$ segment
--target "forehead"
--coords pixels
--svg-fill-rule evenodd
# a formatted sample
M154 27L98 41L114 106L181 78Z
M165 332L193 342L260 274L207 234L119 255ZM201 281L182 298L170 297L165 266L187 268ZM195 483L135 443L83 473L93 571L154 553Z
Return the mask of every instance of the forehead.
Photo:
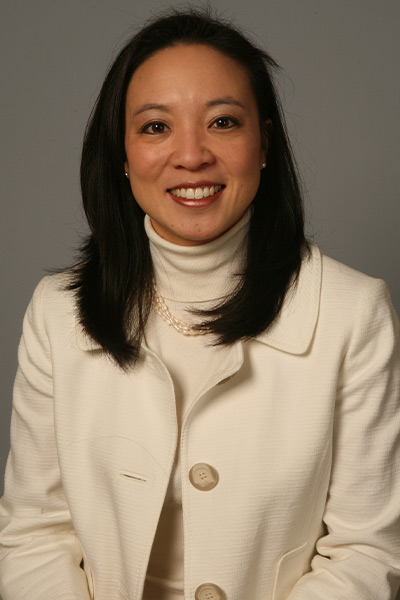
M178 95L195 100L210 95L231 95L254 103L255 99L246 69L237 61L215 49L206 45L198 44L182 45L166 48L155 53L138 67L133 75L128 88L127 102L138 102L155 100L152 96Z

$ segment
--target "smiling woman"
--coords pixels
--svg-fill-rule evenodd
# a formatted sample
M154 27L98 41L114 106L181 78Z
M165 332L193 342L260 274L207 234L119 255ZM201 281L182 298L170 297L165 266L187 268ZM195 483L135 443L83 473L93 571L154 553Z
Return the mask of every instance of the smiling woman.
M292 155L272 78L275 61L233 26L200 11L183 11L156 18L130 39L110 67L85 134L81 170L82 198L91 231L76 265L39 283L26 313L14 391L11 448L0 512L0 595L3 600L394 600L400 581L400 366L399 324L384 284L325 257L304 236L302 201Z
M260 171L266 157L268 144L266 139L262 140L257 103L245 68L230 58L208 46L183 44L157 52L134 72L127 92L125 146L127 158L125 168L137 203L150 218L155 231L169 241L183 245L201 244L219 237L239 221L255 197L260 181Z

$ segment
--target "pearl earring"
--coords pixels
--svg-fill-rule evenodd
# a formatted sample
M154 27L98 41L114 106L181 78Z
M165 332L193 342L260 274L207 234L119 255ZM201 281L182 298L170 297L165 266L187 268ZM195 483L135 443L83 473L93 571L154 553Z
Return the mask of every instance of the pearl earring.
M127 178L129 179L129 175L127 171L124 172L126 173L124 173Z
M263 162L261 166L261 170L262 169L266 168L267 163L265 162Z

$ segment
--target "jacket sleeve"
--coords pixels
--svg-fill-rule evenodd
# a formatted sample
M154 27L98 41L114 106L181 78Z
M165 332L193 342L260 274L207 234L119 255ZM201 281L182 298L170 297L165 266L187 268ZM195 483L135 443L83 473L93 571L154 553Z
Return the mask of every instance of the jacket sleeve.
M67 503L63 492L58 463L54 428L52 390L52 370L50 349L41 313L41 295L46 283L46 277L38 286L25 316L18 357L19 363L14 389L11 429L11 448L6 468L5 493L0 502L0 597L5 600L90 600L87 577L81 567L82 552L73 527Z
M394 600L400 581L400 360L399 323L392 307L385 284L379 280L374 280L357 311L356 319L338 381L333 438L333 457L331 477L324 517L326 534L318 540L311 570L300 579L289 595L288 600L383 600Z

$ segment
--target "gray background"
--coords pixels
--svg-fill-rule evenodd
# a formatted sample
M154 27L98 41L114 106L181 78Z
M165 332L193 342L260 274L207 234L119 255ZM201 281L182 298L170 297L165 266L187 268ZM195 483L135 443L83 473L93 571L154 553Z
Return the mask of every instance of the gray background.
M218 0L211 4L247 29L276 59L284 69L279 84L293 145L303 177L307 202L308 232L327 254L388 282L396 309L400 311L399 252L399 210L400 74L400 2L396 0L233 0ZM0 405L0 478L3 473L8 450L12 384L16 368L16 355L23 314L34 287L46 269L70 264L85 226L80 205L78 173L82 137L86 121L110 61L133 28L166 4L151 0L136 2L129 0L93 1L85 0L7 0L2 9L2 39L1 166L1 282L1 376L3 389Z

